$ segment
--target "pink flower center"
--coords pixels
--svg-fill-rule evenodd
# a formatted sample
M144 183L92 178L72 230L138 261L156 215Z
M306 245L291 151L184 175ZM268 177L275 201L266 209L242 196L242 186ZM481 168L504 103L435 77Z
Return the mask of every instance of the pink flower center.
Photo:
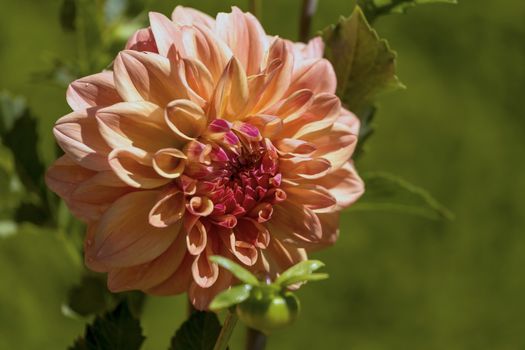
M280 188L282 176L279 170L279 163L277 151L269 140L262 138L257 129L249 124L243 123L233 125L223 120L215 120L208 128L209 132L197 141L190 142L187 146L188 161L185 173L181 178L182 188L186 187L187 201L191 212L191 202L198 198L199 203L205 198L213 203L213 210L207 215L211 223L227 228L234 228L241 217L250 218L262 223L269 220L273 212L273 204L286 200L286 193Z

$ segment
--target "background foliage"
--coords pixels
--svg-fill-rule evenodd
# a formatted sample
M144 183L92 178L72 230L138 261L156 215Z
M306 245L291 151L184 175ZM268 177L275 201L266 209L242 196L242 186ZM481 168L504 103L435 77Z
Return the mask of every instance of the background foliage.
M520 99L525 81L525 26L525 3L518 1L464 0L457 6L421 6L410 10L407 15L381 17L374 26L399 53L398 74L408 89L382 97L375 132L357 166L363 172L389 171L429 190L456 215L453 221L427 219L395 213L381 213L356 209L343 215L339 244L315 256L326 262L330 280L300 290L304 313L296 325L271 337L268 349L350 349L367 350L390 349L524 349L525 310L523 269L525 265L524 209L522 199L525 192L525 165L522 161L525 144L525 121ZM118 26L118 9L108 13L106 34L95 31L94 17L86 13L84 22L68 23L61 0L0 0L0 90L26 97L30 112L18 101L1 111L0 185L0 349L66 349L83 330L90 318L74 317L65 304L72 287L81 282L83 267L77 253L78 237L70 235L80 229L54 197L26 189L37 185L32 175L55 158L55 147L50 130L56 118L68 112L63 84L78 74L87 74L106 65L110 59L103 54L109 49L121 47L123 42L106 38L125 37L130 29ZM147 298L141 316L146 349L164 349L187 313L184 298ZM300 0L263 0L263 22L268 32L295 39ZM147 1L150 9L168 14L177 3L192 6L213 14L235 4L247 9L246 1L205 0L201 1L134 0L128 16L136 16ZM336 22L341 14L349 15L354 5L353 1L321 0L314 24L316 31ZM4 134L10 115L19 115L18 122L37 126L35 134ZM91 42L82 43L77 32L88 31ZM238 348L243 336L238 329L232 349ZM80 45L93 48L76 57ZM16 160L9 148L15 144Z

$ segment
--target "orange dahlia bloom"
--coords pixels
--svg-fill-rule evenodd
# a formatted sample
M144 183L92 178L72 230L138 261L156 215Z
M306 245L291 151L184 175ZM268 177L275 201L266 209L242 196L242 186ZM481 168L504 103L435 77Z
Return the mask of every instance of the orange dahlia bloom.
M170 19L159 13L150 13L150 27L137 32L115 59L113 69L77 80L68 88L67 101L74 111L58 120L53 130L57 141L66 154L52 165L46 176L48 186L65 200L71 211L89 226L85 243L85 260L88 267L96 271L108 273L108 286L112 291L139 290L156 295L172 295L187 291L196 308L204 309L217 293L235 283L231 274L208 260L210 255L221 255L236 260L259 275L274 277L285 269L307 257L307 252L333 243L337 239L339 211L353 203L363 192L363 185L350 160L357 141L358 119L343 108L335 95L336 79L332 65L322 57L324 46L319 37L303 45L267 35L255 17L236 8L230 13L219 13L215 19L192 9L177 6Z

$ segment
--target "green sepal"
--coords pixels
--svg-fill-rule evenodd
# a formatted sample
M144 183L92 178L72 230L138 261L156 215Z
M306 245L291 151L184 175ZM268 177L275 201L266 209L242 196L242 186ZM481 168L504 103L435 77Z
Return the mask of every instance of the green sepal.
M243 284L231 288L217 295L210 304L209 309L213 311L217 311L228 308L243 302L249 297L252 289L252 285L247 284Z
M307 275L311 275L312 273L325 265L324 263L318 260L307 260L299 263L291 267L285 271L275 280L274 284L282 286L286 286L298 282L296 278L300 277L304 279ZM291 283L290 281L296 281Z
M212 256L208 259L212 262L216 263L229 271L236 277L243 282L247 284L254 285L260 285L259 280L250 272L238 264L226 258L219 256Z

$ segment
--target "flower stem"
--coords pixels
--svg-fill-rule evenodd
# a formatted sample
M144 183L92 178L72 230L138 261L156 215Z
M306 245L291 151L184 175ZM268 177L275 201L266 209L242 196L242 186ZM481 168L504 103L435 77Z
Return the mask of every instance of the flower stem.
M228 346L228 343L235 327L238 318L235 311L228 311L228 314L225 320L222 328L213 350L226 350Z
M267 340L267 336L264 334L254 329L250 328L248 328L246 347L246 350L264 350L266 346Z
M312 19L317 9L317 0L303 0L303 5L302 5L300 22L299 35L299 40L303 42L307 42L310 36L311 27Z
M260 20L262 19L262 0L249 0L249 12L251 12L254 16Z

